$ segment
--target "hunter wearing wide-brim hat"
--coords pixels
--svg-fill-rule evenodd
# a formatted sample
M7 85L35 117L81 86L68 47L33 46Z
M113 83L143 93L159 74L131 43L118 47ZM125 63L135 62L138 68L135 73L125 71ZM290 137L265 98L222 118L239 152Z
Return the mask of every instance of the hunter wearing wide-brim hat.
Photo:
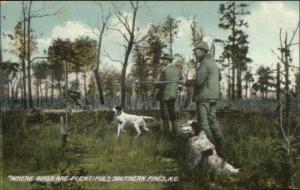
M158 88L157 99L160 103L161 117L163 121L164 133L165 134L169 128L169 121L170 119L172 126L174 134L177 126L177 120L175 110L175 105L176 99L178 92L178 81L182 79L182 76L180 71L178 67L173 63L172 64L173 59L172 55L168 54L163 54L160 59L161 63L163 67L160 73L159 80L161 83L156 84L156 88Z
M193 87L193 100L196 104L197 121L199 122L199 131L201 127L205 132L208 137L215 145L218 152L222 152L222 134L219 128L218 123L216 116L216 106L217 102L220 98L220 74L219 69L217 65L209 53L209 48L206 42L199 42L195 44L195 45L193 50L196 58L197 63L196 74L196 78L192 80L183 80L183 84L190 87Z

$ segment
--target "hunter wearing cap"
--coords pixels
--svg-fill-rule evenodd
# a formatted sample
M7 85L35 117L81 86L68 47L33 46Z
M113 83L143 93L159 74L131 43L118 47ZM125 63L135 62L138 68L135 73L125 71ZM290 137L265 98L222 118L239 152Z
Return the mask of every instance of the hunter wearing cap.
M183 80L183 84L187 86L193 87L193 101L196 102L196 108L197 120L199 124L199 133L200 128L204 130L208 138L213 142L216 147L217 152L222 156L222 134L219 128L217 119L216 114L216 104L220 97L220 73L217 65L212 58L208 53L209 49L208 45L204 42L198 42L195 46L194 50L194 54L196 58L197 63L196 74L196 79L190 80Z
M171 121L172 126L173 130L173 134L175 134L176 133L177 121L175 110L175 104L178 91L178 81L182 79L181 73L178 67L173 63L172 64L173 59L172 55L168 54L163 54L160 60L163 67L160 74L159 79L158 81L161 82L156 84L156 88L158 88L157 99L160 103L161 117L163 121L164 132L164 136L169 129L169 121Z

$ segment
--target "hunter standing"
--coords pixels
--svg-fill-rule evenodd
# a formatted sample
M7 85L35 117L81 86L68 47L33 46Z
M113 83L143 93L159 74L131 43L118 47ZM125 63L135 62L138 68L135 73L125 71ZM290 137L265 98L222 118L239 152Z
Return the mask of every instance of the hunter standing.
M169 121L171 121L171 123L173 130L173 134L175 135L177 127L177 120L176 116L175 109L176 98L178 94L178 81L182 79L182 76L180 71L176 64L172 63L173 59L172 55L168 54L164 54L161 58L161 63L163 66L162 70L159 77L159 83L156 84L156 88L158 88L157 99L160 103L161 117L163 121L164 133L165 135L169 128Z
M195 46L194 50L194 54L196 58L197 63L196 72L196 79L190 80L183 80L183 84L187 86L193 87L193 101L196 102L196 109L197 119L199 127L199 131L195 132L198 133L202 128L207 136L216 147L217 152L223 157L222 153L223 149L222 143L223 139L221 131L219 127L216 115L216 106L217 102L220 98L220 82L221 78L219 69L217 65L214 61L209 53L208 54L209 49L208 45L204 42L198 42Z

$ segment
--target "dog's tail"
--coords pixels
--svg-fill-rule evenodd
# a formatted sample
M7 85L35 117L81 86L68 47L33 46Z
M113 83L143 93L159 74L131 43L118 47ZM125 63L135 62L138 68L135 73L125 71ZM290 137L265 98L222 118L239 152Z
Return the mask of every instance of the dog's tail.
M155 120L154 119L153 117L146 116L142 116L143 119Z

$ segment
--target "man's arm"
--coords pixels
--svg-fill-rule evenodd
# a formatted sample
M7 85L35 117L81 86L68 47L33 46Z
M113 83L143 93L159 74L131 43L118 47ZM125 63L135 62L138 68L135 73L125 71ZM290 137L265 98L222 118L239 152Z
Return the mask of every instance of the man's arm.
M199 69L197 73L196 78L195 86L198 87L204 84L204 83L208 78L209 73L209 69L208 66L210 66L206 64L202 64Z
M208 66L203 65L201 66L199 66L201 67L197 69L196 78L197 79L187 80L185 81L185 85L189 87L198 87L202 85L203 85L203 84L208 78L209 71L207 67Z

